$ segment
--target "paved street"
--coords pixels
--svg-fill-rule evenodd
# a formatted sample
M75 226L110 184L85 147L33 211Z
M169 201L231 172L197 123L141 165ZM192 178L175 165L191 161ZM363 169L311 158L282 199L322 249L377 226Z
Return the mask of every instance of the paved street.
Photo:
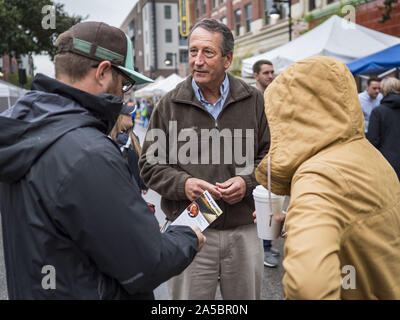
M283 299L283 295L281 282L283 274L282 263L276 268L270 268L264 267L263 288L261 298L268 300L276 300ZM4 259L3 251L1 221L0 222L0 300L7 299L6 280L5 276ZM151 190L144 197L146 201L153 203L156 207L156 216L160 224L163 224L165 220L165 216L160 207L160 196L155 192ZM170 299L166 284L163 284L155 290L155 295L156 299ZM136 124L135 131L138 135L141 142L142 142L145 134L145 129L137 125ZM273 242L274 247L280 249L281 254L283 251L283 240L280 239ZM218 290L217 295L217 299L221 299L221 296ZM278 258L282 261L282 256Z

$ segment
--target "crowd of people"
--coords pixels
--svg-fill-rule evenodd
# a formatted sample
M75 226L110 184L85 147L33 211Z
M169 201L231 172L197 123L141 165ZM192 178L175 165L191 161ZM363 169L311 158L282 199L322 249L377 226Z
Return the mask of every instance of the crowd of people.
M127 103L128 106L133 107L134 107L130 114L133 122L133 127L136 123L139 125L145 128L147 128L151 115L153 111L154 105L153 99L148 98L150 99L133 99L135 100L130 99Z
M257 236L252 192L259 183L275 194L290 196L290 203L285 216L286 233L283 265L285 272L282 283L285 299L400 299L400 240L399 123L400 81L394 78L369 80L366 91L358 95L354 77L343 62L327 57L312 57L293 64L275 78L273 64L267 60L258 61L253 68L255 85L251 86L227 72L233 60L234 42L232 33L226 25L214 19L203 19L192 28L188 38L190 75L159 101L144 124L148 129L142 148L132 129L136 107L125 104L122 98L134 85L153 81L133 69L132 42L120 29L97 22L79 23L57 38L55 62L56 80L39 74L34 78L31 91L0 116L0 198L9 299L154 299L153 289L167 280L172 299L215 299L218 284L223 299L240 300L261 298L263 266L276 267L279 250ZM173 221L197 198L207 190L224 213L203 232L197 227L171 225L162 233L152 210L142 197L149 187L161 195L161 206L169 221ZM344 284L345 270L353 270L349 285ZM225 143L208 143L223 136ZM56 270L53 278L45 270Z

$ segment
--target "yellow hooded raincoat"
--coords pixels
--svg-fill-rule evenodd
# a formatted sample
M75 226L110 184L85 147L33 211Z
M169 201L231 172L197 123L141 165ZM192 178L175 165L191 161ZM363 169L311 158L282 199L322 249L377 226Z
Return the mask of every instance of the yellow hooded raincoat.
M273 193L292 196L286 219L287 238L285 244L283 265L285 270L283 281L285 299L400 299L400 186L395 171L379 152L365 139L363 114L359 103L355 82L347 67L336 59L325 57L312 57L294 64L277 77L265 92L265 108L271 136L270 150L256 170L256 179L267 188L267 158L271 156L271 189Z

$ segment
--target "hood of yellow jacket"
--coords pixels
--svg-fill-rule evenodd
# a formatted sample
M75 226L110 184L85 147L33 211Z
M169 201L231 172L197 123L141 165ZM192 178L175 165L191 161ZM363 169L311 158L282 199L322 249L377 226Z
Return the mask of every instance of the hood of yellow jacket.
M267 159L271 156L271 192L280 195L290 195L290 187L293 176L300 165L318 153L329 147L364 137L364 118L359 101L355 80L353 76L345 64L334 58L316 56L294 63L278 76L268 87L264 94L266 116L268 121L271 139L269 152L260 163L256 169L255 174L258 182L268 189L268 178Z

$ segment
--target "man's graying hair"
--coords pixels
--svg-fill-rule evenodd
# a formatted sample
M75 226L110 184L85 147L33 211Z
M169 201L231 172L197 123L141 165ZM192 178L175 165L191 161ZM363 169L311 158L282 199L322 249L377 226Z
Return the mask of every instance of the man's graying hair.
M230 29L224 24L215 19L203 19L197 23L191 30L188 37L190 43L190 38L194 30L200 27L208 31L213 32L218 32L222 34L221 47L222 55L225 56L234 50L234 40L233 35Z

